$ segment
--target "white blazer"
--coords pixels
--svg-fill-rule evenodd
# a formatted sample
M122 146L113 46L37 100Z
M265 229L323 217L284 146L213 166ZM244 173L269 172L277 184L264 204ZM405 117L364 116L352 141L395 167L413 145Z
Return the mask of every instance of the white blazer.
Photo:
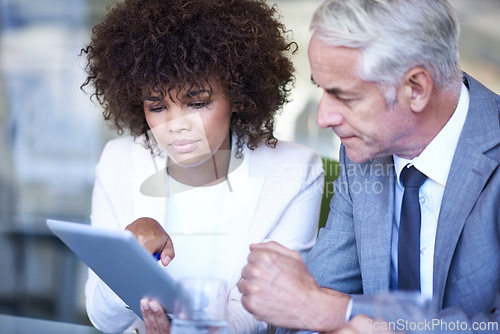
M232 156L228 178L236 205L246 207L249 214L236 220L243 232L228 252L236 255L234 261L227 264L231 273L227 279L230 292L228 303L229 321L234 333L257 333L266 331L267 325L257 320L241 306L241 295L236 286L247 258L250 244L272 240L303 253L309 250L315 243L320 206L323 188L323 170L321 160L315 152L302 145L280 141L274 149L261 143L254 151L244 147L242 160ZM168 177L165 171L166 158L159 157L153 158L145 144L145 140L142 136L137 138L125 137L109 141L96 168L96 177L92 201L91 225L122 230L135 219L142 217L153 217L164 226L168 198L165 194L157 193L158 189L167 189ZM141 320L90 270L85 290L87 310L91 322L103 332L123 332L128 328L132 330L143 326ZM152 191L147 180L156 186ZM164 183L164 187L157 186Z

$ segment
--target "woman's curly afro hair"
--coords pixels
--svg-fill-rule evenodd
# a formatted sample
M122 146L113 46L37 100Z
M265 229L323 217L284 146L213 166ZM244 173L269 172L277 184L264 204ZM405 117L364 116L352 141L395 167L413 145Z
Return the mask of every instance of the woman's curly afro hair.
M104 108L104 119L113 121L119 133L128 128L133 136L138 136L149 130L144 114L143 105L144 98L153 90L165 94L165 88L172 90L190 87L207 87L214 78L220 84L234 111L230 129L237 139L236 146L240 153L245 143L252 150L262 140L272 147L278 142L273 133L275 113L287 102L293 80L293 65L289 57L297 48L296 43L285 40L286 28L278 21L276 9L267 5L264 1L240 0L126 0L114 5L102 23L93 27L91 42L83 52L87 54L87 78L82 87L92 84L94 88L93 95Z

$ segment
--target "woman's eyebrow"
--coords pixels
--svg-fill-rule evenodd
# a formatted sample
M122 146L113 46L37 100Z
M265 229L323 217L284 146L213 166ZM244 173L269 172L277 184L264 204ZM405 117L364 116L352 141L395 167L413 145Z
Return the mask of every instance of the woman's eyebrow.
M185 98L190 98L195 97L200 95L209 94L210 92L210 90L206 89L196 89L198 90L194 90L186 92L182 97Z
M157 102L163 100L160 97L156 96L149 96L145 98L146 101Z

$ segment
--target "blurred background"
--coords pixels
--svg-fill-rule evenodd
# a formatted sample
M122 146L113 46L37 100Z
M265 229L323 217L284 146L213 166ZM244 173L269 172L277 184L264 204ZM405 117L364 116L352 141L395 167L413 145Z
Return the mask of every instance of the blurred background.
M0 0L0 282L0 314L8 314L85 324L89 324L84 307L83 286L86 279L86 267L54 237L46 230L45 221L49 217L88 223L95 165L106 141L117 135L103 122L100 108L89 100L89 96L79 89L85 78L83 57L79 56L80 50L88 41L91 27L103 17L112 0ZM310 83L310 72L307 58L308 26L318 0L282 0L267 2L277 4L283 20L300 46L295 58L297 82L290 103L279 117L277 125L278 138L302 143L311 147L324 156L337 158L339 143L331 130L319 129L315 124L315 117L320 91ZM461 59L463 69L481 81L496 93L500 93L500 0L450 0L458 12L462 24Z

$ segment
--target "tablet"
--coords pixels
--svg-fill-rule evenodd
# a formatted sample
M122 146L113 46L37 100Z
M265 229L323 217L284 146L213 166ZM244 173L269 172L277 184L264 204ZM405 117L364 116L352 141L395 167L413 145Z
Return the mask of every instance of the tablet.
M106 229L91 226L87 224L61 221L48 219L47 224L48 228L58 237L89 267L142 319L140 309L140 299L144 297L157 300L169 313L173 313L177 283L161 268L156 259L141 246L130 231L124 230L123 231Z

